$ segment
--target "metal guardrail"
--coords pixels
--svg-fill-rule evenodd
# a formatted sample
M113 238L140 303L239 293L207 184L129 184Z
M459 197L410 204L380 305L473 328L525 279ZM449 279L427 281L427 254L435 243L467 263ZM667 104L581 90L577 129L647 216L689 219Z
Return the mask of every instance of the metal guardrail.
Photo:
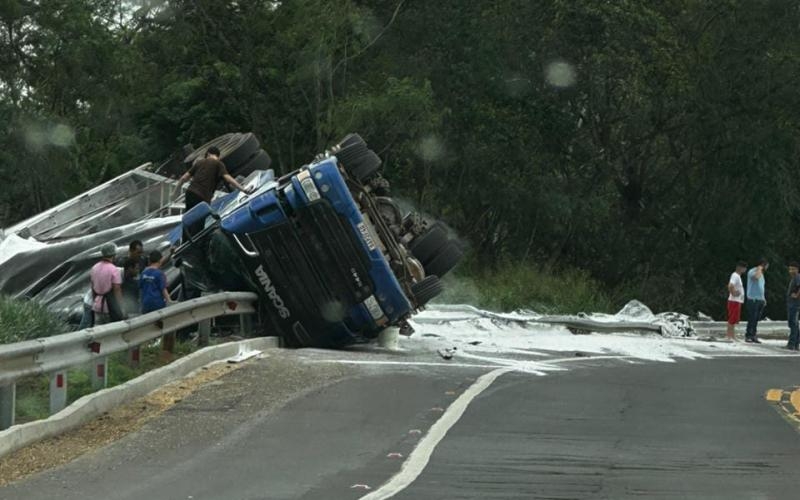
M130 319L64 334L0 346L0 430L10 427L14 423L16 383L19 379L34 375L50 374L50 414L62 410L66 404L67 368L93 363L92 377L93 385L103 387L107 384L107 357L115 353L136 349L141 345L182 328L224 315L248 315L256 312L257 295L249 292L223 292L186 301ZM243 328L247 328L248 323L243 321Z
M788 325L786 321L781 321L763 320L758 323L758 331L759 335L767 335L784 338L788 337L789 329ZM727 322L707 321L695 321L691 323L697 335L725 335L727 327ZM744 328L745 323L739 323L736 328L737 332Z
M435 305L428 308L431 310L448 313L446 316L429 318L423 317L417 317L412 320L419 324L433 324L445 321L461 321L483 317L506 322L534 323L558 325L577 330L583 330L591 332L638 332L645 331L663 334L661 326L651 322L637 321L601 321L584 318L578 318L570 316L525 316L495 313L481 310L469 305Z
M435 304L428 306L429 310L446 314L440 317L415 317L414 322L422 324L433 324L445 321L460 321L483 317L506 321L560 325L576 329L589 331L604 332L646 331L658 333L663 333L660 326L649 322L619 321L599 321L586 318L578 318L571 316L529 316L495 313L481 310L473 306L464 305ZM787 338L789 331L786 321L761 320L758 324L758 334L775 338ZM707 335L718 336L726 334L727 323L723 321L692 321L691 325L697 335ZM745 323L740 323L736 328L737 332L742 332Z

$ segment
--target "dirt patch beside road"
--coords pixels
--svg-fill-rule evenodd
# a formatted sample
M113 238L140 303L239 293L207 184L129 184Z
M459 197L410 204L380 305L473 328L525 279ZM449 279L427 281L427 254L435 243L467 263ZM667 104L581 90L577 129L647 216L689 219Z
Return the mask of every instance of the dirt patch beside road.
M56 437L44 440L10 454L0 460L0 486L23 478L35 473L67 463L79 456L115 441L127 434L136 430L201 387L245 365L245 364L216 363L201 369L189 376L154 391L146 396L111 411L78 428Z

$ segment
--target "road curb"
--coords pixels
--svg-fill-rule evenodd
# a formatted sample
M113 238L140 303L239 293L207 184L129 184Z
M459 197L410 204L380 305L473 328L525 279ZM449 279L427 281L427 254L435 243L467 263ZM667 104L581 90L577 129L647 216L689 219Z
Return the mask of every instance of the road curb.
M263 337L236 342L232 342L204 348L158 369L146 373L121 385L103 390L81 397L63 410L45 419L13 426L0 432L0 458L5 456L21 448L47 438L56 436L81 425L122 404L141 397L168 383L185 376L198 369L211 363L233 357L242 351L267 349L279 347L279 337Z

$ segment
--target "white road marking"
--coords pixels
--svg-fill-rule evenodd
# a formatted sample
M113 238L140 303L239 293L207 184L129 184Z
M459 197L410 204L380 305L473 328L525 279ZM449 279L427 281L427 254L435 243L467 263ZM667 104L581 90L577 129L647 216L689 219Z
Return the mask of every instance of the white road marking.
M396 361L374 360L344 359L327 359L307 360L311 363L326 363L360 365L418 366L427 366L461 368L488 368L493 369L508 368L512 371L540 375L545 375L547 371L560 371L564 369L547 366L551 364L586 362L597 360L617 360L628 361L632 359L639 359L635 356L625 355L588 355L532 361L525 361L506 358L478 356L466 353L459 353L462 357L496 362L491 364L483 363L424 362L420 361Z
M332 359L324 359L320 360L308 360L312 363L335 363L344 364L367 365L391 365L414 366L429 366L456 367L479 368L500 368L504 365L492 364L473 364L469 363L429 362L401 361L360 360Z
M559 363L578 362L596 360L604 360L609 359L620 360L639 359L634 356L628 355L604 355L596 356L588 354L583 356L576 356L568 358L562 358L551 360L546 360L542 363Z
M432 426L403 464L400 471L392 477L389 481L373 492L362 497L361 500L382 500L392 497L406 488L421 474L427 465L434 450L448 432L460 419L471 402L494 382L499 376L515 370L512 368L499 368L483 375L449 406L445 413Z
M728 354L713 354L711 359L724 358L768 358L791 357L796 357L800 360L800 355L796 354L786 353L768 353L764 354L748 353L732 353Z

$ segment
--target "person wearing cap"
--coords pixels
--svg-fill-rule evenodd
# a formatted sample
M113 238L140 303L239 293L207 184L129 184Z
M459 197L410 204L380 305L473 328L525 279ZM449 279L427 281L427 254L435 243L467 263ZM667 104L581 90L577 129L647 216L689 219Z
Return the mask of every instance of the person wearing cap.
M223 178L228 184L243 192L248 191L229 174L225 165L220 159L220 151L217 147L213 146L206 151L204 158L197 161L191 167L179 180L175 190L176 195L180 190L182 184L192 179L185 194L185 210L188 211L193 207L201 202L211 203L216 187Z
M93 296L92 310L94 314L94 324L99 325L123 318L112 318L113 305L109 307L110 300L115 300L117 305L122 305L122 291L121 286L122 278L118 269L114 262L114 258L116 254L116 245L112 243L101 246L101 260L94 265L90 272L90 278Z
M789 341L788 339L787 349L795 351L800 350L800 330L798 326L798 314L800 311L800 274L797 273L800 271L800 265L795 261L789 262L788 270L790 278L786 293L788 325L790 330Z

